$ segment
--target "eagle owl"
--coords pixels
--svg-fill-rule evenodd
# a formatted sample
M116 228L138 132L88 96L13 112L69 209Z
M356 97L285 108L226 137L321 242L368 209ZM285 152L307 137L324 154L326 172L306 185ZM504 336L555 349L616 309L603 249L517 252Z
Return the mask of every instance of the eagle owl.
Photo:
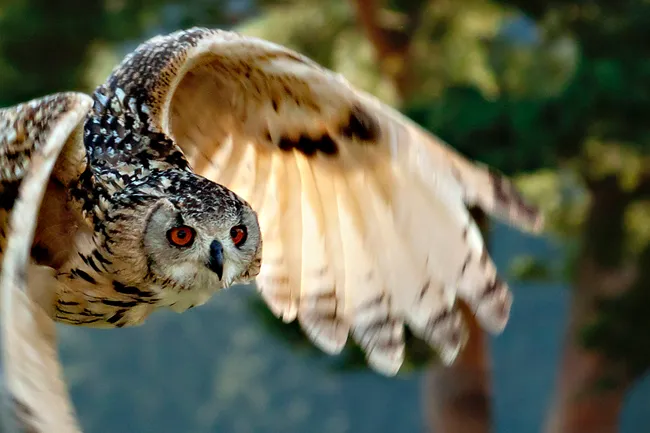
M286 322L297 320L308 337L326 353L338 354L350 336L363 350L370 366L382 374L395 375L404 360L404 325L436 349L445 363L452 363L467 338L457 299L466 302L486 331L501 332L508 319L512 295L498 275L466 206L473 205L522 229L537 233L544 223L539 212L525 202L507 179L485 166L469 161L395 110L354 87L343 78L286 47L227 31L196 28L150 39L129 54L92 96L71 92L52 95L0 110L0 173L2 272L0 280L4 376L14 422L38 432L80 432L63 380L55 349L54 321L97 328L139 325L157 307L168 307L180 312L204 303L219 289L255 279L259 291L271 310Z

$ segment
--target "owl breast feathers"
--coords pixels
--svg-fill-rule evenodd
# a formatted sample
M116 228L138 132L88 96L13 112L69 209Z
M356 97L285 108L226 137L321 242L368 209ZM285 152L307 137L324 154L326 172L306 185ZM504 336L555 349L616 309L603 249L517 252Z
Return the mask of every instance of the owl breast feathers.
M286 323L297 319L308 338L331 355L341 351L349 336L362 348L371 367L387 376L396 374L404 359L404 325L437 350L445 363L453 363L468 334L457 300L463 300L486 330L500 333L508 320L512 299L508 286L500 279L467 206L474 206L525 231L539 232L544 224L540 213L525 202L509 181L490 168L469 161L385 103L353 87L343 78L284 46L226 31L196 28L150 39L128 55L91 97L76 93L54 95L0 111L0 178L8 233L2 265L2 316L7 383L16 407L27 407L20 418L38 431L78 431L67 402L50 409L36 394L67 400L53 346L51 319L78 325L113 327L138 324L158 306L181 311L204 302L219 288L256 277L257 287L271 310ZM40 391L18 386L38 366L23 362L30 343L43 358L29 362L49 366ZM28 269L40 277L27 277Z

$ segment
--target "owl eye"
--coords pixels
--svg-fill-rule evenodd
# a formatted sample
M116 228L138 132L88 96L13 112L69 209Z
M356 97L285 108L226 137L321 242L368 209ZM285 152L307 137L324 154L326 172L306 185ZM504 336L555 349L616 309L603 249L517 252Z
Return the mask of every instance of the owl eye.
M195 231L191 227L185 226L180 226L172 228L167 232L167 236L168 240L173 246L180 247L187 247L191 246L194 240L195 236Z
M238 247L242 245L246 241L247 235L247 230L245 225L241 225L231 228L230 233L231 238L235 246Z

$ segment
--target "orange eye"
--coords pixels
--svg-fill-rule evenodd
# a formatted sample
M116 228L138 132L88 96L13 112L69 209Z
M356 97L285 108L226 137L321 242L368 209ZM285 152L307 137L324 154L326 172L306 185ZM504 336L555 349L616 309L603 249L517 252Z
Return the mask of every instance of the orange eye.
M238 247L242 245L246 241L247 235L247 231L245 226L242 225L231 228L230 232L231 238L235 246Z
M167 238L171 244L177 247L189 247L193 242L195 235L195 231L191 227L185 226L181 226L179 227L175 227L171 229L167 233Z

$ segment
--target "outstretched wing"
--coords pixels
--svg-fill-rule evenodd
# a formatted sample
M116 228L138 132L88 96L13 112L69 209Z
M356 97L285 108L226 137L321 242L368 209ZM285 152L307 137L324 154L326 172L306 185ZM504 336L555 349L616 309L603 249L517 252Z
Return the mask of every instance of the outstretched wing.
M3 413L0 419L6 431L52 432L71 433L80 431L64 381L56 349L54 323L47 312L34 301L34 291L51 289L55 279L51 269L31 264L30 253L41 202L53 168L67 140L80 124L93 102L89 96L77 93L60 93L0 110L0 169L3 183L21 180L13 207L1 227L6 235L6 245L3 252L0 280L0 321L2 329L2 369L4 381L3 397L10 414Z
M181 149L195 171L232 189L247 200L258 212L264 240L264 259L257 286L271 309L286 321L298 319L306 333L320 347L330 353L340 352L350 333L365 351L371 366L386 374L394 374L403 362L403 328L405 324L438 350L448 363L454 359L464 341L464 324L455 304L457 295L470 305L485 328L498 333L508 320L511 300L509 289L499 278L466 205L474 205L524 230L539 231L543 223L540 214L525 202L506 179L488 168L468 161L395 110L351 86L343 77L323 68L298 53L272 43L226 31L193 29L151 39L128 56L95 95L97 110L117 107L132 114L127 118L146 129L150 146L166 147L168 153Z

